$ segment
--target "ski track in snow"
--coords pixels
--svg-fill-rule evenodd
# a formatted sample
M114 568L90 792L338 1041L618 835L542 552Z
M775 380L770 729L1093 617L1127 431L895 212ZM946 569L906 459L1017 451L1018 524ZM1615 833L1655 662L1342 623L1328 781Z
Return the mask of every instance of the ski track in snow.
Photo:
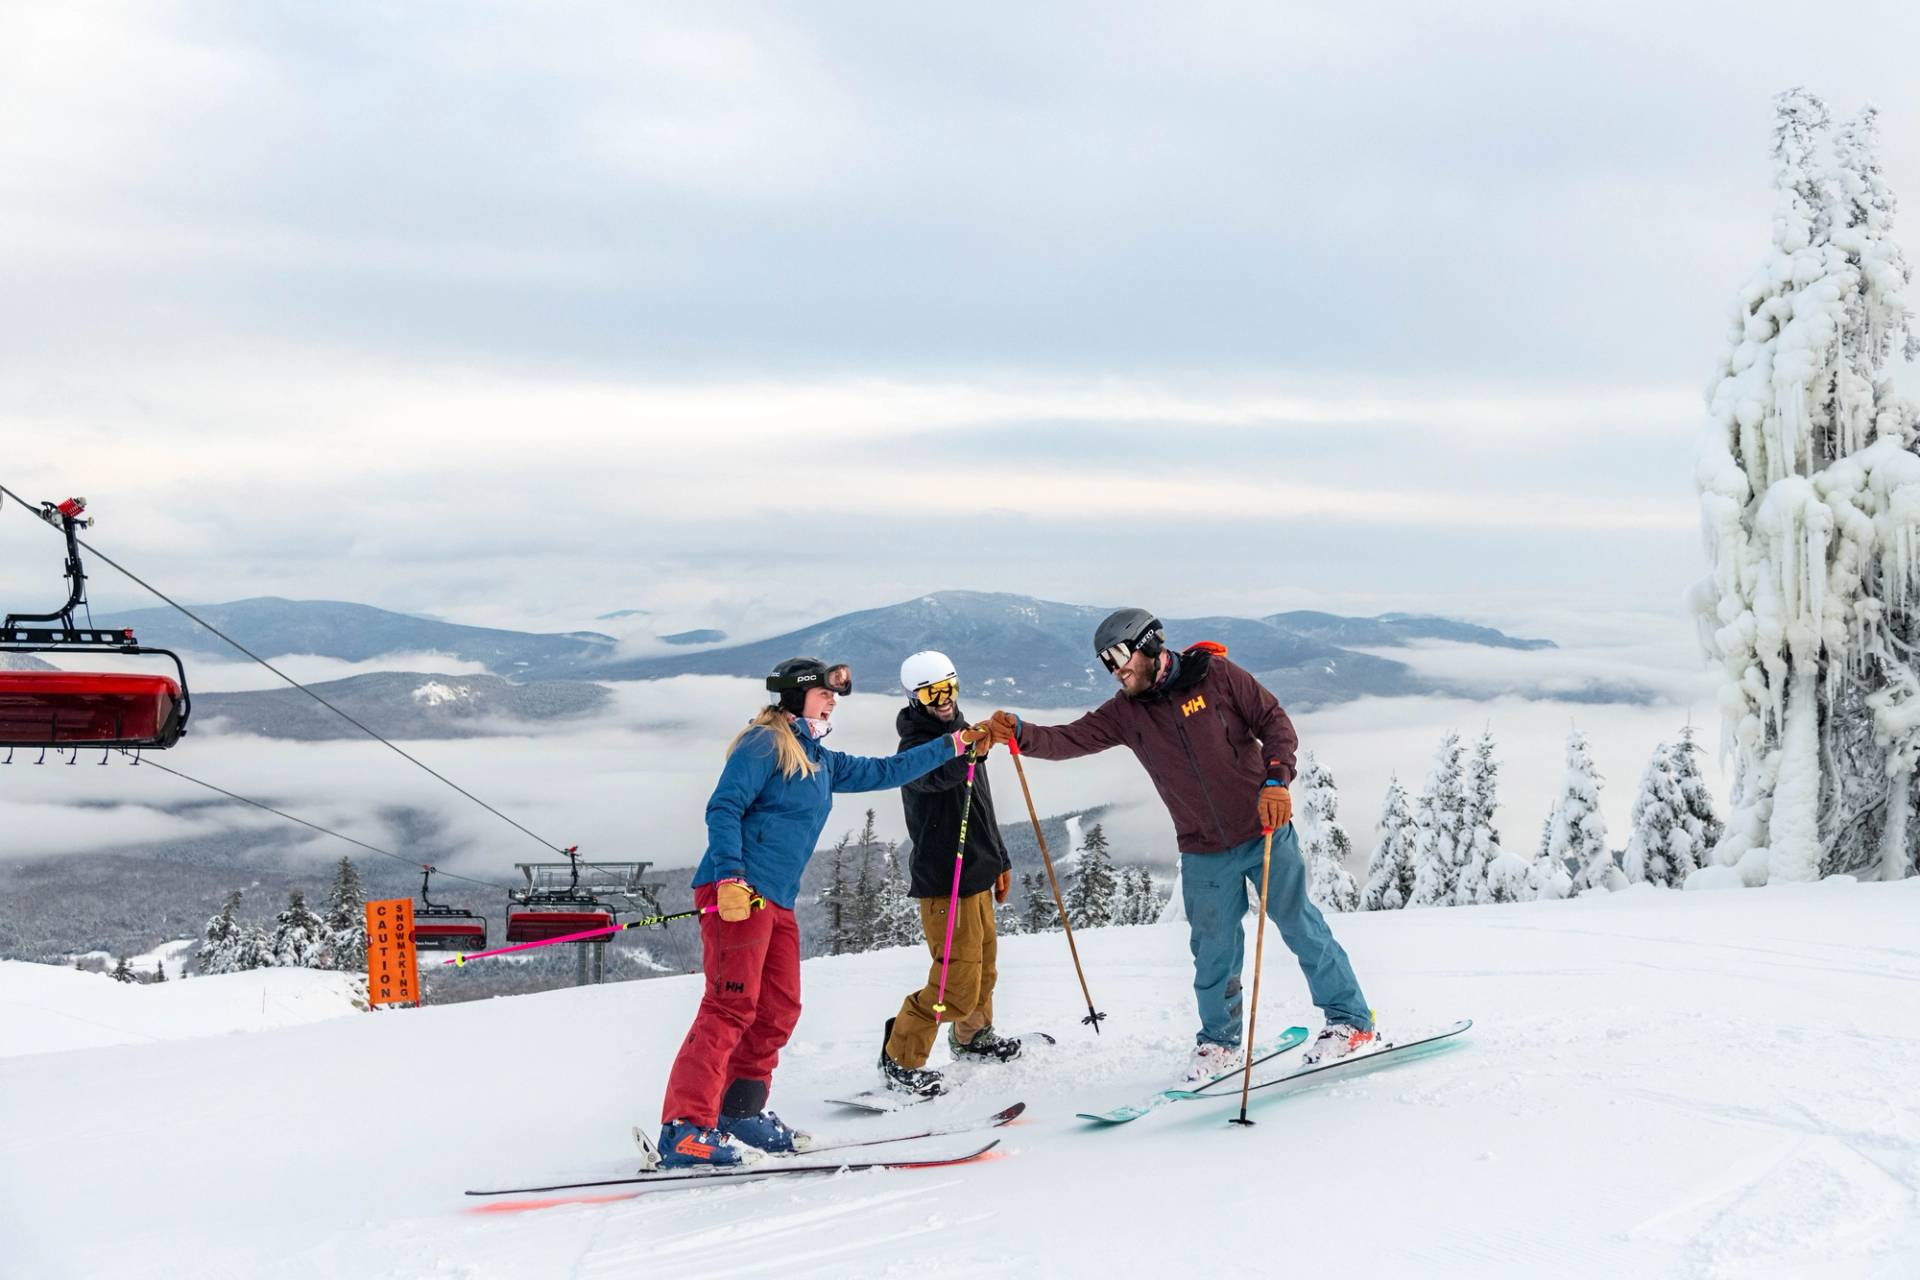
M891 1117L858 1117L820 1099L868 1081L880 1024L925 971L914 950L808 961L805 1014L777 1075L774 1106L822 1136L871 1137L1030 1103L993 1155L976 1165L714 1185L490 1215L463 1188L626 1173L636 1162L629 1126L654 1122L666 1071L699 996L698 979L670 978L377 1016L288 1006L289 1025L260 1029L263 983L319 975L240 975L146 988L34 965L0 964L0 1005L41 1015L0 1019L0 1275L31 1277L597 1279L633 1275L832 1277L961 1273L1164 1277L1192 1272L1196 1258L1244 1260L1249 1275L1286 1274L1333 1244L1361 1252L1366 1276L1903 1277L1920 1248L1920 1024L1913 1015L1920 884L1818 885L1723 893L1637 892L1544 904L1402 911L1334 920L1386 1029L1410 1035L1465 1016L1477 1021L1455 1049L1370 1073L1254 1096L1251 1131L1226 1125L1238 1101L1177 1103L1118 1129L1083 1125L1071 1113L1138 1099L1177 1076L1193 1036L1185 925L1077 933L1096 1004L1111 1014L1099 1038L1077 1022L1084 1009L1060 934L1003 941L997 1022L1054 1031L1061 1043L1002 1069L974 1068L953 1095ZM1271 937L1261 1026L1318 1025L1290 955Z

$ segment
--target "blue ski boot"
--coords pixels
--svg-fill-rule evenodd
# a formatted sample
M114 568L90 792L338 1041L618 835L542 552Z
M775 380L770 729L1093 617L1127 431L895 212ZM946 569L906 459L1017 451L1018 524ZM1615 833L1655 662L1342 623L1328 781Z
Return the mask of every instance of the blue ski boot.
M813 1144L811 1135L791 1128L765 1107L769 1090L768 1082L737 1078L732 1082L723 1098L717 1127L736 1142L769 1154L789 1154L806 1150Z
M761 1151L735 1142L718 1127L704 1128L689 1120L681 1119L663 1124L658 1147L658 1167L662 1169L680 1169L706 1167L722 1168L740 1166L763 1158Z

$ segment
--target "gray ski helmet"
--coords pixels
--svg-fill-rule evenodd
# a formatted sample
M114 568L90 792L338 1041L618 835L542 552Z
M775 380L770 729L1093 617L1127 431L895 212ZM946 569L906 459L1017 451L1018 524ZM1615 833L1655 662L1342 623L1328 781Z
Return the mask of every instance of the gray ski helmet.
M767 690L779 693L778 706L794 715L802 714L807 692L816 687L825 687L840 695L850 694L853 690L850 669L845 663L830 666L817 658L795 657L778 662L766 680Z
M1157 658L1166 645L1162 623L1151 612L1138 608L1123 608L1112 613L1099 624L1094 637L1094 650L1110 671L1125 663L1135 651L1144 652L1151 658Z

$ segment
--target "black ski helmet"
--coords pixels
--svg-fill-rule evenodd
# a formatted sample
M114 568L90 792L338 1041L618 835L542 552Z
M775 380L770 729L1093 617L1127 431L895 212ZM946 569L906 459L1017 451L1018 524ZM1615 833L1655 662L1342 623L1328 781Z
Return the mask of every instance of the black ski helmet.
M778 662L766 680L766 688L781 695L777 700L782 709L794 715L802 714L807 692L816 687L825 687L840 695L850 694L853 690L850 669L846 664L831 665L813 657L795 657Z
M1157 659L1166 646L1162 623L1151 613L1141 608L1123 608L1111 613L1099 624L1094 636L1094 650L1110 671L1123 664L1134 651L1145 652L1150 659ZM1117 649L1120 653L1117 658L1110 657Z

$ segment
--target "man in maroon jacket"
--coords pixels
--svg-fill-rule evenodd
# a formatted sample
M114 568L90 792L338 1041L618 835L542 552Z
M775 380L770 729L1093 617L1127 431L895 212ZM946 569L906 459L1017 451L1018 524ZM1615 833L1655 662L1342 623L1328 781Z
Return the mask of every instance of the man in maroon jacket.
M1370 1045L1372 1014L1343 949L1306 893L1305 868L1290 818L1297 734L1275 698L1216 644L1199 644L1177 653L1167 648L1161 623L1144 609L1123 609L1109 616L1096 631L1095 651L1122 687L1110 700L1068 725L1028 724L1004 710L992 717L997 741L1016 737L1022 754L1062 761L1125 745L1144 766L1175 824L1201 1025L1188 1075L1192 1081L1216 1077L1241 1066L1243 1020L1241 982L1248 884L1258 891L1267 829L1274 833L1267 911L1299 963L1326 1024L1307 1049L1308 1063L1345 1055Z

